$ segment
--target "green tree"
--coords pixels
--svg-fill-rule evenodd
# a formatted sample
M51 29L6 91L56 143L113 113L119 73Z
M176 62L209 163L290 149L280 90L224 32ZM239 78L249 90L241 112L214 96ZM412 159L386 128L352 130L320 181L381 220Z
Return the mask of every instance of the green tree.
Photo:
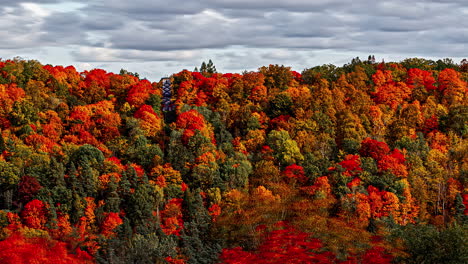
M279 89L282 91L286 90L293 79L293 75L290 68L282 65L269 65L268 67L262 66L264 67L259 68L259 72L265 76L265 85L269 90L275 88Z
M184 195L183 205L184 223L184 228L181 235L182 243L182 252L189 258L188 263L198 264L207 263L216 263L221 248L214 238L211 232L211 218L207 210L203 205L203 200L200 194L200 190L198 190L193 193L189 190L187 190Z
M288 132L281 130L272 130L268 135L267 142L270 147L274 150L274 155L277 160L281 165L285 166L300 162L304 159L297 144L294 140L290 138Z
M275 96L269 103L269 108L267 112L268 112L271 118L273 118L282 115L291 115L293 114L292 105L293 107L293 102L290 96L286 93L280 93Z
M440 263L459 264L468 262L468 232L466 232L466 226L456 225L456 224L440 230L431 225L408 225L398 229L393 232L393 238L403 239L404 249L410 255L404 258L405 263L412 263L416 264L423 263Z
M13 194L13 188L19 183L20 179L20 173L19 169L13 164L7 162L3 160L0 160L0 191L3 198L1 205L0 203L0 208L10 209L12 204Z

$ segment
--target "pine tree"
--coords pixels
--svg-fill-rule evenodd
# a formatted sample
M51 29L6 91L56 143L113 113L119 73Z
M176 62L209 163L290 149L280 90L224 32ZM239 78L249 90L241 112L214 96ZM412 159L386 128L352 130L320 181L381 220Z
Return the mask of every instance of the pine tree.
M211 59L210 59L207 65L207 72L211 74L216 73L217 73L216 67L214 65Z
M205 62L202 62L200 69L201 74L202 73L206 73L207 71L207 66Z
M6 149L6 147L4 139L2 135L2 133L0 130L0 154L4 152Z
M184 228L181 236L182 240L182 252L189 258L188 263L198 264L205 263L214 263L217 261L218 255L221 249L220 245L216 242L211 233L211 218L207 210L203 205L203 200L200 194L200 190L198 189L193 193L188 189L184 194L183 206L184 214Z

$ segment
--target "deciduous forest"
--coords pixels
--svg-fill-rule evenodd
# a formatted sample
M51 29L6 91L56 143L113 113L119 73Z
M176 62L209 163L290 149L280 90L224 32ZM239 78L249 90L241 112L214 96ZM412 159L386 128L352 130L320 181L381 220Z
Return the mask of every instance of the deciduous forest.
M12 59L0 61L0 263L10 264L27 263L300 263L468 263L467 231L468 213L468 61L455 63L449 59L435 61L418 58L381 64L369 56L369 60L354 59L341 67L325 65L305 69L300 73L279 65L264 66L255 71L239 73L218 73L211 62L194 71L184 70L169 77L172 86L169 111L163 111L163 81L151 82L125 70L117 74L100 69L79 72L73 67L45 65L35 60Z

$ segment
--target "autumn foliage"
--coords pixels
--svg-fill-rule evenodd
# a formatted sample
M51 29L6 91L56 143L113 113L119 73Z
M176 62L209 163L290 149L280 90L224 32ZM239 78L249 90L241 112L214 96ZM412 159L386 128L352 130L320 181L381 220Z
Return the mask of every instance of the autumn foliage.
M466 228L468 212L467 174L468 170L468 109L466 60L459 64L446 60L434 61L416 58L378 64L371 58L367 61L355 59L341 67L325 65L309 68L300 73L282 65L269 65L250 72L218 74L212 63L198 71L183 70L168 77L171 85L163 94L163 82L153 82L125 70L117 74L100 69L79 72L73 67L45 65L33 60L0 60L0 263L376 263L442 263L466 263Z

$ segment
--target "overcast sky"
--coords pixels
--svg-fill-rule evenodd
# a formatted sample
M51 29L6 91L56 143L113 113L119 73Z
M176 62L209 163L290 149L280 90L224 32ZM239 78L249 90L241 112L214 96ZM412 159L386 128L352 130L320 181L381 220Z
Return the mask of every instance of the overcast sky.
M365 59L370 54L374 54L377 60L396 61L409 57L421 57L433 59L449 57L458 63L463 58L468 57L468 0L235 0L174 0L170 1L150 0L90 0L79 2L55 0L24 1L18 0L0 0L0 58L6 59L19 56L25 59L36 59L44 64L63 65L74 65L79 70L101 68L116 72L123 68L155 81L161 77L186 69L192 70L202 62L211 58L220 72L240 72L244 70L255 70L261 66L271 64L284 64L298 71L326 63L332 63L340 66L357 56Z

